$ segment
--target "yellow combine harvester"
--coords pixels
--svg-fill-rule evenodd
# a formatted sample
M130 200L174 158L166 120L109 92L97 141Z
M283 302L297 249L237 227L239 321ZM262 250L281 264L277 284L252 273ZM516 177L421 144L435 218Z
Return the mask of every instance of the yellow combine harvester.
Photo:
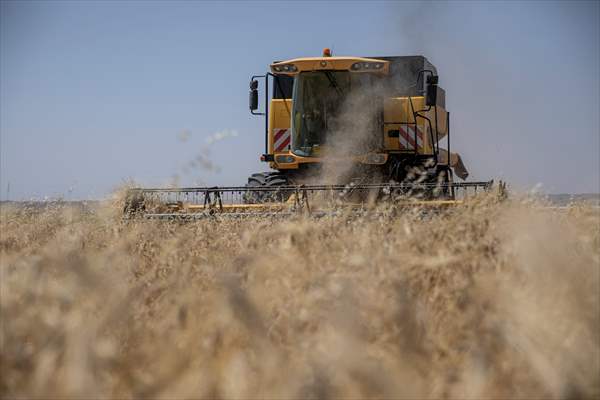
M322 56L272 62L270 73L251 77L249 106L251 114L265 117L265 151L261 158L273 171L252 174L244 187L207 187L168 189L130 189L125 208L127 214L143 215L150 218L199 218L218 214L239 216L250 215L287 215L301 211L319 215L366 209L383 201L394 206L445 206L455 204L471 192L490 189L492 182L454 182L454 175L464 180L469 175L459 155L450 151L450 118L445 106L445 91L439 86L437 69L424 56L364 57L332 57L329 49L325 49ZM259 80L264 84L264 110L258 111L258 92ZM269 98L269 84L273 89Z

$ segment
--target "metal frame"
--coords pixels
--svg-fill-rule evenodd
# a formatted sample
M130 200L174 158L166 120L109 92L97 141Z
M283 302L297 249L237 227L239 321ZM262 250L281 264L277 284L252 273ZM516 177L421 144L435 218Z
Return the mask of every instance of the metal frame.
M255 75L251 77L251 81L253 81L257 78L264 78L265 91L264 108L264 112L256 112L250 109L251 115L265 116L265 150L264 154L265 158L265 161L272 161L269 156L268 146L269 124L269 76L274 77L276 76L268 71L265 75Z
M431 188L448 185L447 184L427 183L422 183L418 184L414 183L374 183L370 184L327 185L285 185L272 187L264 186L247 187L247 186L198 187L176 188L135 188L129 189L130 193L204 193L209 194L219 192L238 192L271 191L278 190L287 191L295 191L299 189L313 191L332 191L346 190L350 188L359 189L381 189L385 188L396 189L407 189L417 186ZM454 183L454 187L469 188L478 188L489 189L494 181L463 182Z

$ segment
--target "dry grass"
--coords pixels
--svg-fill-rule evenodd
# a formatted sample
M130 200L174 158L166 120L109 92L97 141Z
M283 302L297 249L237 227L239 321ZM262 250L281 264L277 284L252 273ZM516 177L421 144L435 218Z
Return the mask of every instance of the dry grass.
M108 204L89 214L72 207L55 206L41 210L3 206L1 212L0 263L1 273L0 388L3 398L460 398L555 398L600 396L600 215L586 206L566 212L543 210L516 200L499 205L481 199L452 213L427 219L411 213L395 220L344 219L175 223L147 222L124 224Z

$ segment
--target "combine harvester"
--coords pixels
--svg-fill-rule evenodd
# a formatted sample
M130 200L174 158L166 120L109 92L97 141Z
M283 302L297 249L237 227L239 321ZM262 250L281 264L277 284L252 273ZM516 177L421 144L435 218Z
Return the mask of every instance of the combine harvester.
M249 105L251 113L265 117L265 152L260 157L273 171L252 174L244 187L136 188L129 190L126 197L125 212L127 216L142 216L147 218L192 219L216 216L292 215L300 212L318 216L369 210L383 202L397 209L408 207L445 207L460 203L468 196L477 192L490 190L494 182L454 182L454 175L464 180L468 173L459 155L450 151L450 117L445 108L445 91L439 86L436 68L423 56L364 57L332 57L329 49L325 49L322 56L273 62L270 66L271 73L251 77ZM264 110L258 113L258 80L263 82L265 91ZM269 85L274 89L269 100Z

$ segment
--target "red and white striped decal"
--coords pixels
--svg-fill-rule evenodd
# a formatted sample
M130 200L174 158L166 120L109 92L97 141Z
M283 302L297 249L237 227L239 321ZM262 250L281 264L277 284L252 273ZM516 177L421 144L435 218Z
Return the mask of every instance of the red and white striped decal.
M415 150L415 127L409 125L399 126L399 140L401 149L411 150ZM423 134L422 130L417 127L416 128L417 133L416 138L417 142L418 150L423 150Z
M289 151L290 147L291 134L290 129L274 129L273 140L273 147L275 152L280 152Z

